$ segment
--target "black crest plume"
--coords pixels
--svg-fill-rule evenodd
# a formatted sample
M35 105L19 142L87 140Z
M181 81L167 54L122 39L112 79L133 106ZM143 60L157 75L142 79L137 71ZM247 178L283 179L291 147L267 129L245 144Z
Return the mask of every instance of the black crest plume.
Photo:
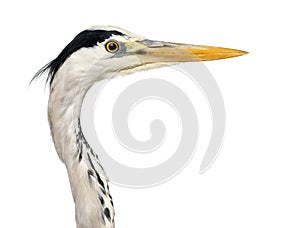
M95 46L99 43L101 43L112 36L113 35L124 35L124 34L118 31L114 30L110 31L102 30L85 30L78 34L61 52L56 58L41 68L34 76L31 81L31 82L38 78L46 72L48 72L47 80L46 81L46 85L49 81L50 87L52 83L56 73L70 55L82 48L87 48Z

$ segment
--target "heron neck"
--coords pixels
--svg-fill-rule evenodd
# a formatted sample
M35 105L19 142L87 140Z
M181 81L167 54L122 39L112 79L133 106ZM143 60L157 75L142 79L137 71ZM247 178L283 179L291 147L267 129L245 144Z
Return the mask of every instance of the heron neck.
M80 112L82 103L85 95L89 87L71 88L66 85L62 86L52 86L51 88L48 109L48 114L51 131L56 150L60 158L64 163L68 172L73 198L75 203L77 228L114 228L114 210L112 200L109 191L108 180L102 167L98 156L89 145L85 138L80 125Z

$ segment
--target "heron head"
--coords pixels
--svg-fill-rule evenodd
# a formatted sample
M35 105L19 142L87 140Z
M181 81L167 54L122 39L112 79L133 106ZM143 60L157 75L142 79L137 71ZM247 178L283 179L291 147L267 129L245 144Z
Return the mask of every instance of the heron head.
M55 78L72 84L73 81L86 82L90 84L102 79L109 78L122 74L126 74L145 69L154 68L176 63L214 60L228 58L244 55L248 52L233 49L209 46L184 44L168 42L150 40L117 27L105 26L95 26L78 34L62 51L56 58L45 66L36 74L35 78L41 74L48 70L48 79L51 85Z

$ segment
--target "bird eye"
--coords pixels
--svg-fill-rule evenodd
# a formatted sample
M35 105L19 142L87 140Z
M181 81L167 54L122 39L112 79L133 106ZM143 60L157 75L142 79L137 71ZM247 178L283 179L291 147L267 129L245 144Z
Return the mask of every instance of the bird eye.
M106 43L105 47L108 52L113 53L117 52L119 49L119 44L117 42L113 41L110 41Z

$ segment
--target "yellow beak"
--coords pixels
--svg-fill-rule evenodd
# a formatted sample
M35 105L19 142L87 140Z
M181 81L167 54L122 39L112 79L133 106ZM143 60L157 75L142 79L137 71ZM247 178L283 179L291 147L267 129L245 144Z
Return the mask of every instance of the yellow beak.
M161 63L182 62L188 62L205 61L222 59L240 56L249 53L244 51L233 49L219 47L196 45L184 44L164 42L147 40L135 42L128 44L128 51L132 53L133 52L141 58L144 64L163 62Z

